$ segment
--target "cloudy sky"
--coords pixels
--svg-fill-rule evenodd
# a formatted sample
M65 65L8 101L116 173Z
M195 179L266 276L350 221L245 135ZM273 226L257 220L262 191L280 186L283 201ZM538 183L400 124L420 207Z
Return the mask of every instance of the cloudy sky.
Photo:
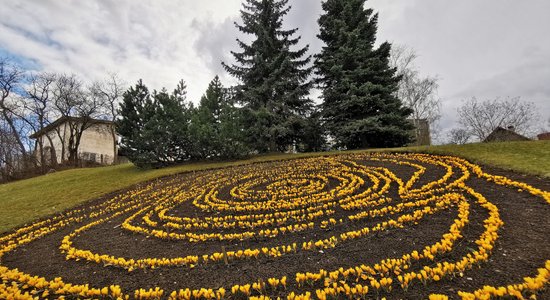
M231 61L229 52L236 49L235 37L244 39L233 26L233 22L239 20L240 0L115 0L82 1L74 0L10 0L3 3L0 12L0 56L10 56L29 70L38 70L74 73L86 80L100 79L108 72L116 72L131 85L141 77L148 86L155 88L173 88L180 78L188 83L188 98L196 103L214 75L219 74L226 85L234 84L234 80L223 71L220 61ZM439 95L443 105L442 129L455 127L455 113L462 100L475 96L482 99L511 96L534 102L538 106L542 125L550 116L550 38L549 0L518 1L514 0L458 0L369 0L366 4L379 12L379 41L387 41L412 47L419 55L416 63L422 74L436 76L440 79ZM303 45L309 44L311 53L318 51L323 44L316 38L318 17L321 13L321 0L290 0L292 10L285 20L287 28L299 27Z

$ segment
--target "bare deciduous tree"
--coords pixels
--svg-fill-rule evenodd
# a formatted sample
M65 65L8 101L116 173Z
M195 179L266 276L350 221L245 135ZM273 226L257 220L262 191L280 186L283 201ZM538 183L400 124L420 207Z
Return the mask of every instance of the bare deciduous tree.
M473 136L480 141L483 141L495 128L500 127L506 128L513 127L516 132L526 135L533 135L532 129L539 117L536 111L536 107L534 103L521 101L520 97L508 98L503 99L498 97L492 100L479 101L477 98L473 97L464 102L458 110L459 124Z
M78 152L83 132L94 124L94 119L102 115L104 105L103 98L96 97L93 93L84 90L82 82L74 75L62 75L58 76L54 90L55 99L54 104L61 116L65 120L63 128L60 126L55 129L62 144L62 160L66 157L71 163L78 164ZM65 148L68 153L65 157Z
M77 106L82 93L81 88L81 82L73 75L64 75L57 75L53 92L54 97L53 102L55 108L60 118L68 118L72 116L75 110L75 106ZM68 135L73 135L73 133L67 131L67 125L62 126L58 126L54 128L58 136L61 146L60 161L62 162L68 159L68 154L67 156L69 139ZM73 126L69 126L69 131L71 131Z
M8 132L13 135L13 139L22 156L25 165L29 162L27 150L19 129L17 125L17 114L15 113L17 106L15 102L16 97L13 95L14 91L20 84L24 76L24 72L17 65L12 63L8 58L0 58L0 113L2 120L8 128Z
M113 151L114 154L113 163L117 163L117 150L118 138L114 124L118 116L118 106L124 92L126 84L120 79L116 73L110 73L107 78L102 81L93 82L90 88L90 92L97 97L103 100L103 104L104 114L107 119L112 122L110 129L110 133L112 138L114 150Z
M4 117L0 115L0 182L8 181L13 179L19 171L21 155L18 144L13 133L10 128Z
M52 73L39 73L30 75L28 85L26 88L26 93L21 105L24 109L24 113L21 117L32 129L35 133L42 130L53 122L56 115L52 104L53 89L56 79L56 75ZM43 170L50 164L57 165L57 156L52 136L48 134L44 134L49 146L45 147L45 142L43 137L37 137L35 149L39 158L40 165ZM49 149L49 153L46 155L46 149Z
M397 69L397 72L402 78L399 84L399 89L397 93L398 98L402 100L404 105L413 110L412 118L416 129L415 134L417 140L420 136L420 127L419 120L426 119L429 124L432 131L436 130L435 122L440 118L441 102L437 95L438 85L438 78L429 76L422 77L414 64L414 62L417 57L416 52L411 48L401 45L393 45L392 48L390 64Z
M465 129L461 128L455 128L450 131L448 135L449 137L449 143L458 145L465 144L468 142L471 136L469 132Z
M77 76L73 75L46 73L27 74L20 66L6 58L0 58L0 181L22 178L32 174L43 173L59 161L79 164L79 148L84 131L96 124L96 119L116 121L118 104L123 92L124 83L114 74L109 74L108 79L85 86ZM110 131L116 149L117 135L113 125ZM31 133L41 132L34 140L29 138ZM48 132L43 131L53 124L57 124ZM54 122L61 119L59 123Z
M411 48L404 45L392 44L390 59L390 65L395 68L397 68L397 75L402 75L409 70L415 69L414 65L414 61L418 56L415 51Z

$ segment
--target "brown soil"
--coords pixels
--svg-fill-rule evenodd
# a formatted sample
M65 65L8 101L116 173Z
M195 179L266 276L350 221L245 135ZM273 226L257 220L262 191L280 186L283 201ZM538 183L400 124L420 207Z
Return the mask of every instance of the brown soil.
M383 259L397 257L436 242L447 232L457 214L456 206L424 218L416 225L408 225L401 229L393 229L341 244L335 248L322 251L300 251L277 258L263 258L231 261L229 265L222 263L200 264L192 269L185 267L173 267L128 271L124 269L84 261L66 260L59 248L62 238L83 224L72 225L18 248L2 257L1 264L34 275L43 276L47 278L62 277L64 281L76 284L89 284L94 287L117 284L131 294L136 289L158 287L168 291L184 288L229 288L235 284L244 284L263 278L288 276L291 280L296 272L315 272L321 269L332 270L364 264L371 265ZM487 285L499 286L522 282L524 277L534 275L550 256L550 206L541 199L524 192L494 184L472 176L466 183L496 205L505 224L499 232L499 238L489 261L464 273L464 277L448 278L426 285L414 284L406 293L398 287L389 294L379 294L388 299L426 299L430 293L442 293L456 298L457 290L472 291ZM318 228L299 233L287 234L271 239L261 239L238 242L233 241L192 243L184 241L163 240L129 232L118 226L130 214L126 214L93 228L74 240L74 246L95 252L134 258L155 257L172 257L217 252L224 246L227 250L273 246L329 237L338 233L378 223L388 218L372 218L356 223L344 223L329 230ZM489 215L485 209L470 201L470 221L463 233L464 238L459 241L452 252L440 257L440 261L455 261L476 247L474 242L484 230L482 221ZM486 173L506 176L546 191L550 190L550 183L548 179L514 173L493 168L483 168ZM387 167L399 177L405 179L413 175L414 169L407 166L368 161L361 164ZM445 169L426 164L429 168L415 187L442 177ZM187 201L175 209L172 215L189 216L198 216L204 213ZM289 290L299 292L314 291L316 287L299 288L289 283ZM184 174L173 177L182 182L194 179L195 174ZM82 207L99 204L113 196L109 195L88 203ZM538 295L538 299L550 299L550 291L546 289ZM338 209L334 219L345 217L349 213ZM397 187L393 183L389 196L397 198ZM265 168L270 168L277 163L264 163ZM221 198L228 197L229 190L224 190ZM336 183L331 183L328 188L333 188ZM427 262L419 262L420 267ZM236 229L227 232L240 232Z

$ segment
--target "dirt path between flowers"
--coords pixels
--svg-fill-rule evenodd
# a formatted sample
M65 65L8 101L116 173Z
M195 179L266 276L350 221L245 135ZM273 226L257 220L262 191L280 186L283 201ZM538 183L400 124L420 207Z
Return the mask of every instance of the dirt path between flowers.
M398 257L438 241L449 229L457 215L456 206L421 219L419 223L370 235L321 251L300 251L277 258L263 258L232 261L227 265L222 262L198 265L191 269L187 267L170 267L144 270L140 269L129 272L125 269L84 261L66 260L59 248L62 238L83 224L75 224L20 247L1 258L1 264L34 275L42 276L49 279L60 277L66 282L100 287L117 283L126 291L157 287L170 291L182 288L209 288L230 287L235 284L244 284L262 278L289 276L298 272L315 272L321 269L330 270L355 266L359 264L372 265L386 258ZM414 284L406 292L397 286L390 294L381 291L380 295L391 299L425 299L431 293L441 293L456 297L458 290L472 291L487 285L499 286L522 282L524 277L536 275L537 271L550 257L550 205L526 192L496 185L472 176L466 184L482 194L497 207L505 225L499 231L499 238L488 262L465 272L462 277L448 278L426 285ZM218 252L223 247L229 251L235 249L266 247L298 243L312 239L321 239L385 221L388 217L371 218L357 223L344 223L329 229L320 228L268 238L243 241L214 241L199 243L191 243L184 241L162 240L126 231L119 225L132 213L127 213L91 229L75 240L75 247L109 255L135 258L158 257L171 257ZM483 231L483 220L489 215L485 209L470 200L470 221L463 233L464 238L460 240L453 251L440 257L438 261L456 261L476 247L475 241ZM500 170L495 168L484 168L485 173L501 175L526 183L543 190L550 191L550 183L548 179ZM361 161L365 166L385 166L401 178L410 178L414 171L411 167L386 163ZM425 164L428 169L417 186L439 178L444 174L444 169ZM202 212L190 203L184 203L175 209L174 215L199 216ZM298 292L313 291L320 285L300 287L290 284L288 290L271 296L283 296L290 290ZM194 180L191 173L171 177L184 182ZM397 186L393 183L388 195L398 199ZM107 196L90 202L82 207L100 203L111 198ZM337 210L334 219L345 218L348 212ZM548 289L539 295L539 299L550 299L550 293ZM219 197L228 197L229 191L225 190ZM264 163L262 167L269 168L275 163ZM329 184L328 189L334 188L334 184Z

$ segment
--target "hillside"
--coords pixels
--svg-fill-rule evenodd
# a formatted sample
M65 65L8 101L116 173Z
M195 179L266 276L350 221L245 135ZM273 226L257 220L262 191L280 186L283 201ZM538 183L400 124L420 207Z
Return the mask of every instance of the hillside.
M289 159L303 157L323 155L334 155L343 152L323 152L321 153L289 154L279 154L260 156L245 160L228 162L194 163L162 169L146 170L141 170L130 164L97 168L67 170L21 181L0 185L0 233L38 218L62 211L83 202L137 183L163 176L184 172L240 165L256 162ZM531 141L527 142L514 142L483 144L453 145L422 147L411 147L387 149L362 150L353 152L375 151L398 152L420 152L436 154L460 156L482 165L487 165L550 178L550 141Z

